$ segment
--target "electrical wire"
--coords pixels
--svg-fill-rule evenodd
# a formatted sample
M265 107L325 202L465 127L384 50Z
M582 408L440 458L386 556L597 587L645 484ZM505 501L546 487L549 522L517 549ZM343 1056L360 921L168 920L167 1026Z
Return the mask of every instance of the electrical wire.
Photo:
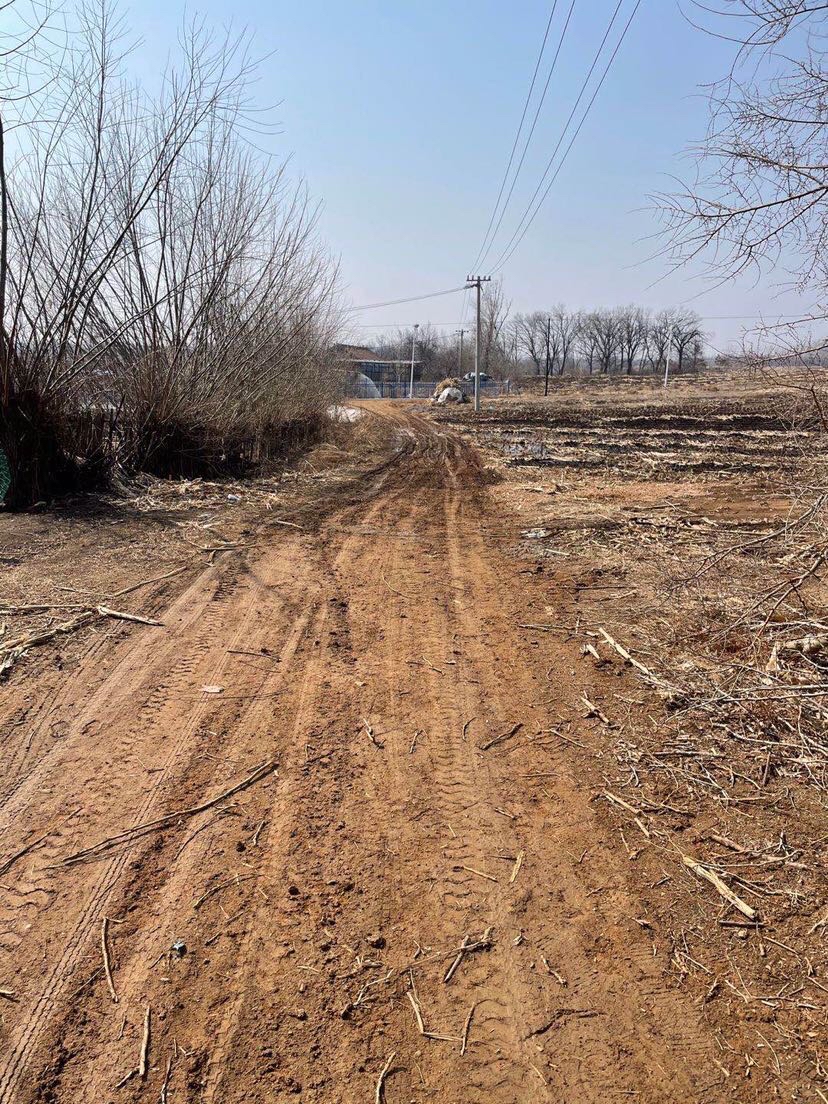
M537 186L512 237L500 255L491 271L496 272L505 265L519 246L535 219L560 172L603 86L643 0L637 0L624 28L574 133L553 175L532 212L533 207L558 153L598 63L624 0L619 0L608 27L557 144Z
M349 307L345 309L345 313L350 313L389 306L398 305L430 299L457 293L465 290L466 284L458 287L422 295L382 302L372 303Z
M575 7L576 0L571 0L570 7L559 39L557 48L542 92L535 113L531 127L527 136L521 156L513 177L512 182L488 244L484 241L485 251L472 268L477 268L482 265L492 248L505 216L528 152L555 68L562 49Z
M476 268L489 237L510 172L530 103L551 27L557 7L558 0L554 0L534 70L528 93L525 100L519 124L514 140L506 169L503 176L498 194L478 256L470 268Z

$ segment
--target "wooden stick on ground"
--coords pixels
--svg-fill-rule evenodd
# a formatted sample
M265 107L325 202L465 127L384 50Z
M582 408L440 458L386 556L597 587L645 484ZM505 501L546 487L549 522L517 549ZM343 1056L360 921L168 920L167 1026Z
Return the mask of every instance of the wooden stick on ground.
M186 564L166 573L155 577L145 579L130 585L118 591L111 595L112 598L119 598L136 590L145 586L171 578L186 571L190 565Z
M464 865L460 868L492 882L497 883L498 879L492 875L485 872L469 866Z
M225 888L242 883L253 878L257 877L257 874L248 874L241 876L235 876L210 888L194 901L193 906L194 910L198 910L208 899Z
M178 820L208 810L223 800L234 795L259 781L266 776L276 770L276 763L272 760L259 766L243 780L202 804L170 813L151 821L136 825L66 857L62 861L63 865L68 865L101 853L116 845L139 837L150 832L163 829Z
M146 1078L148 1066L148 1054L150 1042L151 1020L151 1007L148 1005L146 1009L144 1023L144 1030L139 1058L138 1075L143 1081Z
M392 1052L386 1061L380 1073L375 1090L375 1104L383 1104L384 1098L384 1083L396 1055L396 1052Z
M514 883L521 868L524 857L524 852L520 851L517 857L509 880L510 884Z
M47 838L52 833L48 832L42 835L13 854L0 864L0 876L4 876L16 861L24 856L35 848Z
M491 939L492 927L487 927L483 933L480 939L476 941L472 941L470 935L465 936L459 949L456 957L448 969L443 979L444 983L449 983L466 955L480 949L489 949L491 946Z
M104 970L108 986L112 999L113 1003L117 1004L119 1000L114 984L111 966L110 957L107 939L107 934L109 919L105 915L102 919L101 934L101 944Z
M171 1075L173 1057L168 1057L166 1067L165 1077L161 1087L160 1098L160 1104L167 1104L168 1097L167 1093Z
M758 919L758 912L737 896L715 872L686 855L681 856L685 865L698 876L709 882L724 899L750 920L754 921Z
M479 746L479 751L486 751L509 739L515 735L523 728L523 722L518 722L507 731Z
M382 742L377 740L373 728L367 719L363 718L363 726L369 739L373 745L380 749L384 746Z
M467 1050L468 1038L474 1012L477 1006L476 1003L471 1006L464 1025L461 1041L460 1055L463 1056Z

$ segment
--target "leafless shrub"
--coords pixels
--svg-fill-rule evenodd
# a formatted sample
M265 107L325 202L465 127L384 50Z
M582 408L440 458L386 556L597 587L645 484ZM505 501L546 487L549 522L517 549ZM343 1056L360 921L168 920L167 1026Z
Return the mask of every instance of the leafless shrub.
M254 67L245 39L213 39L198 23L185 27L180 39L180 60L165 73L156 93L136 88L126 78L122 28L112 7L81 3L61 43L34 60L45 76L40 92L14 103L15 156L3 158L4 235L10 246L2 252L3 337L0 355L0 445L11 461L13 502L22 506L84 474L100 476L117 457L124 465L168 472L237 466L268 451L289 424L317 420L328 401L319 355L332 333L335 271L316 239L316 216L304 188L290 185L282 168L253 152L243 136L252 119L247 96ZM11 110L11 96L3 105L4 119Z

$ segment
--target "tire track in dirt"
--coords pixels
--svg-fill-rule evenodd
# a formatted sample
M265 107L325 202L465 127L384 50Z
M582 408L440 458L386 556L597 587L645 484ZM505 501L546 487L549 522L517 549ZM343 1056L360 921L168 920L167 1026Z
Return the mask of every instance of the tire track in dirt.
M210 568L174 605L166 616L172 639L164 646L153 645L146 634L94 696L66 742L78 741L82 746L63 750L57 767L48 759L20 780L2 810L13 822L25 818L33 793L48 791L47 778L59 769L66 778L88 760L87 724L102 712L128 717L130 698L146 696L135 723L111 730L105 758L112 764L123 764L130 753L151 751L154 730L157 749L165 755L131 821L137 824L149 818L173 766L180 768L190 760L185 752L198 726L216 709L214 700L195 691L197 684L210 685L220 680L228 662L227 649L244 639L261 597L261 586L251 582L236 611L236 620L228 619L226 603L236 596L238 585L235 575ZM73 897L84 901L70 928L66 927L74 909L64 907L58 923L64 934L50 933L49 948L56 959L21 1031L11 1038L0 1072L0 1101L11 1100L14 1088L60 993L70 979L91 934L131 856L127 848L95 870L95 864L79 868L86 887L78 894L78 875L60 868L61 859L80 837L65 827L57 830L35 854L35 862L21 892L41 892L48 907L55 903L68 879L76 883ZM104 773L96 786L96 797L108 805L110 826L115 824L120 786L107 781L111 772ZM180 634L192 634L188 649L159 684L155 680L181 648ZM96 784L93 772L86 768L83 789L69 800L83 804L85 788ZM10 950L23 938L24 930L4 927L4 935L11 935ZM104 817L99 815L92 827L94 834L105 834ZM181 718L181 702L192 699L190 710ZM178 727L178 737L168 744L165 734ZM9 911L0 909L0 924L9 923ZM23 918L23 928L32 929L31 918ZM59 804L67 804L66 790L60 794ZM233 631L228 640L226 623L230 620Z
M112 1099L114 1086L136 1061L145 1006L153 1008L151 1064L145 1084L133 1079L118 1092L119 1101L157 1100L170 1059L169 1100L230 1104L297 1098L312 1104L371 1100L379 1069L396 1053L385 1099L502 1103L539 1100L598 1101L633 1094L645 1100L726 1099L701 1083L715 1045L693 1007L666 983L648 934L640 929L626 855L594 814L578 752L552 741L548 732L559 712L578 720L572 649L552 643L553 685L515 630L520 608L514 565L487 542L490 529L504 527L492 510L479 458L470 448L410 410L385 409L394 430L388 456L321 519L318 536L280 532L246 574L202 575L172 608L161 651L150 635L137 635L110 676L92 692L68 737L26 776L4 805L15 824L28 815L31 832L51 827L56 836L22 862L5 906L33 926L7 953L12 969L27 961L33 977L1 1038L0 1103ZM227 805L93 865L48 871L65 853L155 812L191 804L275 756L280 772ZM77 988L100 963L99 924L104 911L125 921L110 932L119 1008L113 1008L102 980ZM449 985L442 978L462 938L492 927L492 948L465 957ZM274 649L281 662L227 657L227 648ZM447 1039L419 1035L408 992L414 984L428 1028ZM519 722L521 733L485 752L479 746ZM197 686L224 683L228 692L205 701ZM459 1037L472 1004L476 1006L464 1055ZM188 947L180 961L166 952L177 935ZM84 817L59 820L77 799Z

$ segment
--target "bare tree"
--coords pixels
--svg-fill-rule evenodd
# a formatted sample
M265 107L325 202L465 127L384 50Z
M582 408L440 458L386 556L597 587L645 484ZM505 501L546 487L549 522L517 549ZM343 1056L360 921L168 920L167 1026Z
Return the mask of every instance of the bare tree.
M585 318L585 325L591 334L595 360L603 374L608 374L619 358L621 349L622 329L620 314L617 310L601 309L592 312Z
M678 372L683 371L688 354L692 356L695 364L698 359L704 335L701 326L701 320L695 312L686 312L677 315L674 319L672 327L672 342L677 358L677 368Z
M632 374L638 357L646 342L649 325L647 313L641 308L633 306L629 306L621 309L619 313L621 356L623 365L627 374Z
M562 304L558 304L551 313L552 331L557 342L559 361L559 374L563 375L568 361L574 349L582 324L581 314L569 312Z
M183 30L179 63L167 71L155 97L134 86L125 73L121 23L105 0L79 6L64 38L42 64L49 77L37 98L19 98L16 157L2 163L2 235L11 244L0 249L4 303L0 371L0 444L11 461L14 501L24 504L80 474L112 463L114 441L122 443L121 462L172 471L187 457L239 455L245 437L259 442L248 455L303 412L312 421L324 403L322 357L336 319L334 294L336 271L316 238L316 214L304 188L289 185L281 167L253 152L247 141L249 83L255 72L244 39L214 39L198 24ZM104 419L118 422L118 432L96 440L89 427Z
M500 371L505 360L503 344L504 330L509 316L510 304L505 297L502 280L498 279L484 285L481 304L481 370L490 375Z
M598 325L594 312L582 314L577 340L578 349L587 369L588 374L592 376L598 357Z
M725 279L750 269L760 272L776 265L783 253L795 286L813 296L814 317L825 318L828 301L828 171L824 151L828 114L828 75L824 34L828 26L828 5L810 0L724 0L717 6L697 5L710 30L742 43L734 69L712 90L710 128L698 151L699 167L695 181L678 194L660 197L678 263L704 255L715 274Z
M520 349L527 355L533 364L536 376L542 373L547 351L547 316L540 311L535 311L528 314L517 314L513 321L514 332Z

